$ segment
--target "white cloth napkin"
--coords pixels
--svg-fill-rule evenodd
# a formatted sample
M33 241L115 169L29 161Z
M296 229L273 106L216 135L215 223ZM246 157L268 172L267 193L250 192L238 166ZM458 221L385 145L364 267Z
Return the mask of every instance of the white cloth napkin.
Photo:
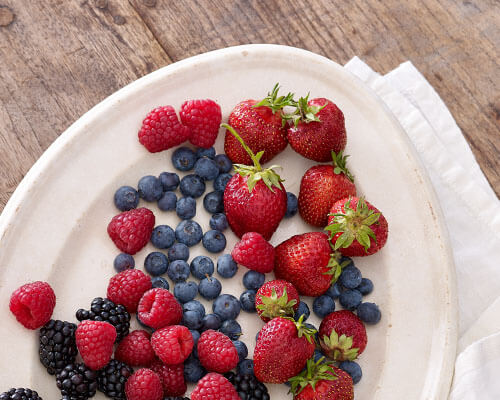
M427 170L440 202L449 232L456 268L459 310L459 342L453 382L448 400L500 400L500 380L497 376L500 369L500 202L482 172L461 131L444 103L433 88L411 62L406 62L384 76L377 73L356 56L346 64L345 68L362 80L383 100L396 116L410 138Z

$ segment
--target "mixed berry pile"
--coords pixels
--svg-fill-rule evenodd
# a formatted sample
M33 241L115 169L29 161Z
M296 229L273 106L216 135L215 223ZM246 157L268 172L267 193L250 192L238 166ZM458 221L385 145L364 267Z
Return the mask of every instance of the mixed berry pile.
M184 400L188 382L197 384L189 396L193 400L265 400L270 398L266 384L288 384L294 399L353 400L354 386L363 376L357 360L367 346L366 324L377 324L382 316L377 304L362 301L374 288L370 279L364 278L352 259L377 253L387 241L388 225L380 211L359 195L343 154L347 139L343 114L333 102L324 98L295 100L292 93L280 97L278 84L264 99L242 101L232 111L223 125L220 106L212 100L188 100L180 107L179 118L173 106L157 107L146 116L139 131L139 141L149 152L159 152L176 147L171 156L175 171L141 177L136 187L123 185L114 192L114 203L119 213L110 219L106 233L120 251L113 263L116 274L110 278L105 295L89 300L89 309L75 310L76 323L51 319L57 297L48 282L27 283L11 294L10 310L24 327L39 331L39 359L49 374L54 376L63 400L86 400L99 391L114 400ZM298 154L321 163L304 172L298 196L285 190L284 182L273 167L262 167L289 144ZM297 234L274 247L269 241L283 218L300 217L310 225L324 230ZM242 328L237 320L242 310L266 323L257 335L253 359L249 357L247 345L241 340ZM238 297L224 293L222 281L235 277L239 265L248 269L243 278L244 292ZM160 212L177 213L178 226L157 225L154 212L138 203L156 203ZM34 390L20 388L1 393L0 399L41 399ZM206 233L197 221L197 199L203 197L203 208L211 215ZM150 242L156 249L145 257L144 271L136 268L134 256ZM301 295L314 297L312 310L322 321L318 328L306 322L311 312ZM225 128L224 154L215 154L214 144L221 126ZM200 255L190 259L190 248L200 243L212 257ZM240 240L230 251L226 251L228 227ZM132 313L142 329L130 330ZM211 302L212 309L207 311L197 297ZM192 146L179 146L189 140ZM336 300L343 309L336 311Z

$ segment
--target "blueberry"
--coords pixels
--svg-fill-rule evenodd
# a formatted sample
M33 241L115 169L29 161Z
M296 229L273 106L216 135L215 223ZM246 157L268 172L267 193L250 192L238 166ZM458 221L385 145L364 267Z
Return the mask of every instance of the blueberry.
M185 281L189 276L190 271L189 266L187 262L183 260L173 260L168 267L167 272L168 277L175 283Z
M320 359L324 357L325 357L321 351L317 349L315 349L313 355L314 361L316 362Z
M255 303L256 290L246 290L240 295L240 299L241 307L244 311L251 312L256 312Z
M367 278L362 278L360 285L357 287L356 288L362 295L366 295L372 292L374 287L374 286L371 280Z
M223 196L223 192L219 191L214 191L205 195L203 202L204 207L207 211L208 212L213 214L216 213L220 213L224 211Z
M145 257L144 265L145 269L150 275L155 276L163 275L167 270L169 263L166 255L160 252L152 252Z
M135 267L135 262L134 258L130 255L125 253L120 253L115 257L114 262L114 268L117 272L121 272L127 269L131 269Z
M193 383L197 383L206 373L205 369L201 365L200 361L195 358L188 358L184 364L184 377L187 382Z
M228 294L223 294L215 299L212 305L213 312L217 314L221 319L223 321L231 319L236 319L240 312L240 304L238 299L232 295Z
M336 299L340 296L341 292L340 286L339 286L338 282L337 282L332 285L329 288L325 293L325 295L327 295L331 297L332 299Z
M194 217L196 214L196 201L194 198L190 197L182 197L177 201L176 208L176 212L179 217L180 218L184 220L190 219Z
M177 299L180 303L185 303L193 300L196 296L198 292L198 285L192 281L186 282L179 282L175 284L174 289L174 294Z
M167 255L168 253L168 258L170 262L177 260L180 260L187 261L189 257L189 249L185 244L181 243L174 243L168 250Z
M331 313L335 310L335 303L333 299L329 296L325 295L321 295L323 296L316 297L313 302L313 310L318 317L323 318L327 315Z
M211 329L214 330L218 330L222 323L222 321L218 314L207 314L203 317L202 324L202 329L205 330Z
M237 340L242 334L242 330L240 324L235 320L230 319L223 322L219 331L227 336L232 340Z
M348 289L354 289L359 286L362 280L362 276L361 272L358 268L353 265L348 265L343 269L341 274L339 278L339 283L344 287Z
M214 190L224 192L226 186L229 181L232 177L232 175L228 173L221 173L215 180L213 185L214 189Z
M250 270L244 274L243 279L243 285L248 289L257 291L264 283L265 279L265 275L256 271Z
M202 243L206 250L212 253L216 253L220 252L224 250L226 246L226 239L223 233L219 231L215 230L210 230L204 234L202 239Z
M159 176L158 178L160 181L165 192L169 191L173 191L179 186L180 180L178 174L170 172L162 172Z
M161 277L153 277L151 280L153 289L154 288L162 288L168 290L170 289L169 284L167 280L165 278Z
M192 170L196 161L196 154L190 149L186 147L180 147L174 151L171 158L173 166L177 169L181 171L187 171Z
M239 340L233 340L233 343L236 348L239 358L240 362L244 360L248 355L248 349L245 343Z
M202 238L203 234L201 226L196 222L192 220L183 220L176 228L175 233L177 241L186 245L190 247L200 242Z
M303 321L305 321L309 318L310 314L310 311L308 306L305 302L301 301L300 300L297 310L295 311L294 318L297 322L299 318L303 315L304 315Z
M205 310L204 306L198 301L196 300L192 300L188 302L187 302L182 305L183 311L183 312L190 311L197 311L203 318L205 315Z
M360 304L357 308L357 314L360 319L364 322L368 324L375 324L379 322L381 318L381 313L379 307L374 303L365 302Z
M356 384L361 380L362 376L362 371L360 366L356 362L346 360L348 361L344 361L339 364L339 368L343 370L348 373L351 377L353 381L353 384Z
M192 336L194 344L194 347L196 347L199 339L201 335L199 331L197 330L190 330L190 332Z
M222 287L221 283L217 279L213 277L208 277L210 278L205 278L200 281L199 286L199 292L202 297L208 300L215 299L220 294Z
M287 192L287 209L285 215L286 219L292 217L297 213L298 209L298 200L295 194L291 193L292 192Z
M163 211L171 211L176 209L177 199L177 197L175 193L171 192L165 192L162 196L158 201L158 208Z
M194 174L190 174L185 176L181 179L180 186L180 190L183 195L191 197L196 198L200 197L205 191L205 185L204 180L199 176Z
M212 147L208 149L202 148L198 148L196 151L196 155L197 159L204 157L211 158L209 159L214 159L216 153L214 148Z
M194 172L206 181L214 180L219 174L219 169L217 165L213 159L202 157L196 161L195 166Z
M175 232L170 226L166 225L159 225L154 228L150 239L152 244L157 248L161 249L165 249L170 247L174 244L175 240Z
M220 173L227 173L231 171L233 165L231 161L227 155L223 154L219 154L215 156L214 160L217 165L219 169Z
M257 342L259 337L260 332L259 330L256 334L255 339L256 343Z
M228 228L228 224L226 216L224 213L215 213L217 214L213 214L211 218L210 217L209 225L211 229L220 231L221 232Z
M341 294L339 298L339 301L343 308L352 311L356 309L358 307L362 300L362 296L360 292L355 289L345 289Z
M223 254L218 258L217 263L217 271L220 276L224 278L230 278L234 276L238 270L237 264L234 260L230 254Z
M149 202L158 201L162 197L163 193L163 187L159 179L153 176L149 175L141 178L138 183L138 192L140 197Z
M200 255L194 258L191 262L190 266L191 274L198 279L203 279L208 276L212 276L214 269L214 264L212 260L208 257Z
M198 312L196 311L187 311L183 313L182 322L182 324L191 330L197 330L201 328L202 326L202 318Z
M237 373L240 375L253 375L254 373L254 363L252 359L245 359L241 361L240 361L237 366Z
M128 211L132 209L136 208L139 202L139 194L133 187L129 186L122 186L115 192L114 197L114 203L117 208L121 211Z

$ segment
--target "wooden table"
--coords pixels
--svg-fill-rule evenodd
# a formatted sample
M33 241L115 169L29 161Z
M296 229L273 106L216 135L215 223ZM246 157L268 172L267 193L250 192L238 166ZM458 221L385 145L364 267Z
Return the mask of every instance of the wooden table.
M183 0L0 0L0 211L27 171L49 145L73 122L93 106L123 86L156 69L184 58L210 50L244 43L276 43L305 48L343 64L357 54L379 73L385 73L410 59L432 84L448 106L468 141L480 165L497 194L500 194L500 7L498 0L371 0L301 1L269 0L263 1Z

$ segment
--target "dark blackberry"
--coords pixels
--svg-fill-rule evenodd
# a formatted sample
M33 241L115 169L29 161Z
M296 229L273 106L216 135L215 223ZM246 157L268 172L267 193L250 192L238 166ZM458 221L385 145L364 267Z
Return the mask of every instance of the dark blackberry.
M84 320L103 321L111 323L116 329L117 335L116 342L121 341L124 337L128 335L130 326L130 315L123 305L117 305L109 299L105 299L98 297L92 301L90 310L79 309L76 313L76 318L80 321Z
M67 365L73 363L78 353L75 340L75 336L76 324L65 321L55 320L50 320L47 324L40 329L39 338L39 357L42 364L46 367L49 374L54 375Z
M97 387L97 372L90 369L82 363L76 363L74 364L69 364L56 375L56 383L61 392L64 400L86 400L95 395Z
M115 360L111 360L107 365L107 366L98 371L97 381L98 385L98 390L105 394L106 396L116 400L126 400L125 391L125 384L127 380L133 373L133 369L125 363Z
M243 400L270 400L267 387L262 383L258 381L254 374L236 374L233 372L229 372L224 375L231 383L235 388L238 393L239 397Z
M0 400L43 400L38 394L37 392L28 388L12 388L8 391L0 394Z

